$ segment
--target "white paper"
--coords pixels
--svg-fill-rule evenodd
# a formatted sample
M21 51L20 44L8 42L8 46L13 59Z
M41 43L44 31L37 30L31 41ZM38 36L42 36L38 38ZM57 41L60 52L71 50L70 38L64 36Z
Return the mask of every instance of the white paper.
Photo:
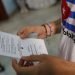
M48 54L44 41L45 40L40 39L36 39L32 38L24 39L25 40L20 39L20 37L16 35L8 34L10 33L0 32L0 55L7 56L15 58L21 58L23 56L38 55L43 54Z

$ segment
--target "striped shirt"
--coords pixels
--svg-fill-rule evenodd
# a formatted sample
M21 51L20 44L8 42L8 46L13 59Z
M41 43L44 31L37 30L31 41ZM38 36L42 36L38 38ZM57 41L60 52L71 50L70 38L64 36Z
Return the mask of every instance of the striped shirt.
M63 58L69 61L71 61L75 62L75 0L62 0L62 28L63 26L62 31L63 32L62 35L63 33L60 47L60 54L62 57Z

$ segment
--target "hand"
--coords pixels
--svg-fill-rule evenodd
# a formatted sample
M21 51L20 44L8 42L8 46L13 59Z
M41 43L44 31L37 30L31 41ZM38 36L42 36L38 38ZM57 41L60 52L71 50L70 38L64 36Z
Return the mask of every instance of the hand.
M33 33L33 32L38 34L38 38L45 38L46 36L46 31L44 27L42 26L29 26L25 27L18 32L17 34L23 39L29 36L29 34Z
M72 66L72 64L68 63L68 62L63 60L56 57L54 57L46 55L34 55L36 56L22 57L19 63L18 64L16 60L14 60L12 61L12 65L15 70L17 74L22 75L75 75L71 72L70 74L70 67L73 67ZM28 66L29 67L25 66L25 62L38 62L36 61L40 62L36 65ZM73 69L71 68L72 70L73 72Z

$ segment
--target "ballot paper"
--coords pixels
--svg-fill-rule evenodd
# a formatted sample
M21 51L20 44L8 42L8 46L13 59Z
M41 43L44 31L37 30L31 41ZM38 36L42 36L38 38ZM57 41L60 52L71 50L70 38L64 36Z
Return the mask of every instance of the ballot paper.
M14 58L21 58L23 56L38 55L43 54L48 54L45 44L44 40L43 39L39 39L31 38L21 39L19 36L7 33L3 32L0 31L0 55L5 56L11 57Z

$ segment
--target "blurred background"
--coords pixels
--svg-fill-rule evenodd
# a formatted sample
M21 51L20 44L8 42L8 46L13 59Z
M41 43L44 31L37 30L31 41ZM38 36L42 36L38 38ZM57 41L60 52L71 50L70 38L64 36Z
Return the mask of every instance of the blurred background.
M60 7L61 3L60 0L0 0L0 31L8 32L14 34L16 34L18 30L26 26L31 25L40 25L44 23L48 23L55 20L59 19L61 16L61 5ZM59 49L60 38L61 38L60 34L56 34L58 35L55 35L51 37L46 38L45 40L46 46L50 55L52 55L57 56L59 51L58 49ZM11 65L11 58L0 56L0 63L5 67L5 71L1 73L0 74L1 75L16 75L16 74Z

